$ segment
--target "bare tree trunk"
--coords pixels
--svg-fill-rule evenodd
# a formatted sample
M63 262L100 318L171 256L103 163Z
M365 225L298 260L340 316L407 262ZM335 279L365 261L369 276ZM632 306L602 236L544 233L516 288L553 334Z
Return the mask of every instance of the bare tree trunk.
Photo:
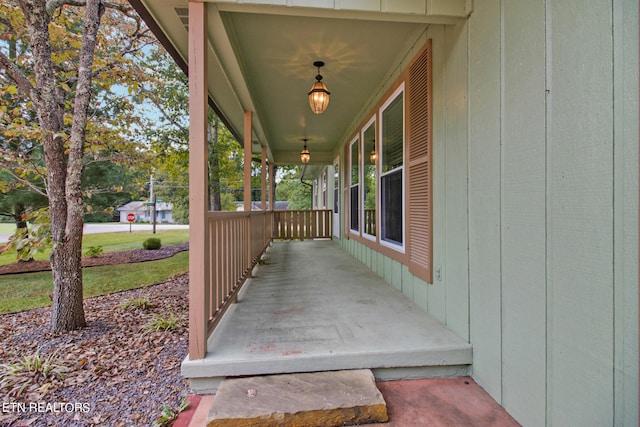
M14 206L13 211L13 215L17 230L18 229L27 229L27 225L25 208L23 204L19 203Z
M64 99L56 84L48 28L51 19L45 0L37 0L27 3L23 0L19 0L20 6L27 19L34 58L34 68L37 86L31 91L42 132L42 139L47 170L47 191L49 199L53 245L51 259L54 286L51 322L51 329L56 332L73 330L85 326L81 258L84 205L80 187L87 115L91 97L91 74L97 34L104 8L100 0L87 0L82 43L80 55L72 125L69 145L65 147L65 136L63 132Z
M209 183L211 199L211 211L218 211L222 210L220 188L220 170L218 152L218 133L219 123L217 119L216 119L213 126L213 132L210 131L209 152Z

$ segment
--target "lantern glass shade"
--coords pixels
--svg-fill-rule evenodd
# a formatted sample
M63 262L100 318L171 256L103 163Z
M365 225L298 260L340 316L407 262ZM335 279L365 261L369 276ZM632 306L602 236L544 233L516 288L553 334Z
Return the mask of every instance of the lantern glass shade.
M316 114L321 114L325 112L329 103L329 99L330 93L324 83L318 80L313 85L309 93L309 103L312 111Z
M303 164L308 164L310 160L310 153L306 146L306 144L300 154L300 157Z
M370 159L371 163L375 164L377 160L378 155L377 154L375 150L372 150L370 154Z

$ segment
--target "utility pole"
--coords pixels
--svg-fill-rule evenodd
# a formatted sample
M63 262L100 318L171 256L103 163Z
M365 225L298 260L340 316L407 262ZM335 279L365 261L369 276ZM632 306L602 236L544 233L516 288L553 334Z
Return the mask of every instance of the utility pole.
M153 188L153 175L150 175L150 195L151 211L152 233L156 235L156 199Z

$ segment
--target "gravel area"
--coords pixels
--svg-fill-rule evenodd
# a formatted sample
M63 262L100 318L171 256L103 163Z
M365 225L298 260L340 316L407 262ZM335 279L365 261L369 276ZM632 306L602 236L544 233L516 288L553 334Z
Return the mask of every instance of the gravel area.
M85 313L88 324L86 328L66 334L51 334L48 328L50 308L44 308L0 316L0 393L2 404L0 415L0 426L150 426L160 416L163 405L177 409L181 401L188 393L188 383L180 376L180 364L187 352L188 275L184 274L161 284L139 289L92 298L85 300ZM25 366L20 361L35 354L49 358L54 368L47 377L41 373L10 374L8 367ZM178 320L176 329L148 332L145 326L160 316L166 319L172 313ZM132 302L150 301L150 307L136 308Z

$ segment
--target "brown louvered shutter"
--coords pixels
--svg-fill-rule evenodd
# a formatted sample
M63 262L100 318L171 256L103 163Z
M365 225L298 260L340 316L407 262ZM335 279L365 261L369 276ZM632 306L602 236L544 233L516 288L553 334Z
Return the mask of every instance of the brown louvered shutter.
M417 55L409 68L408 87L408 226L409 272L432 284L432 247L432 105L431 99L432 95L431 41L429 40L422 51Z

